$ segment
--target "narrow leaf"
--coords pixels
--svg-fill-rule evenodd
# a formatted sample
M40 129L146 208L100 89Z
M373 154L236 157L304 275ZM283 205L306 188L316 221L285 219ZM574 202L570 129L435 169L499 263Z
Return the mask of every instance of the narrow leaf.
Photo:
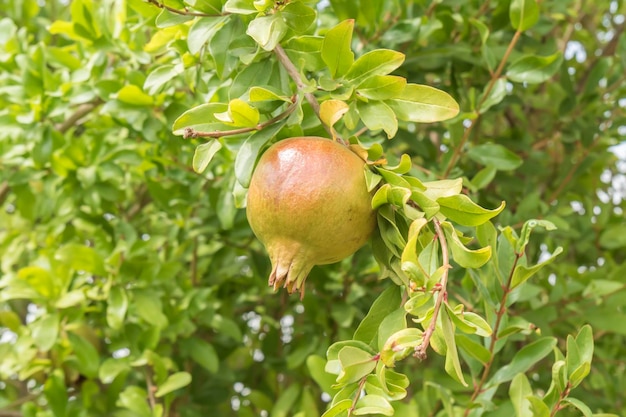
M510 363L500 368L493 376L487 384L490 387L512 380L518 373L524 373L550 353L556 344L556 339L552 337L544 337L533 342L525 346L517 352Z

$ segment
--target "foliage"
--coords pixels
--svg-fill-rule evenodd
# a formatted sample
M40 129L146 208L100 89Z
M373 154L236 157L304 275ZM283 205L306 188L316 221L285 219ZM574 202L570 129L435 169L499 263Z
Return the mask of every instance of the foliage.
M0 415L34 416L292 415L499 416L625 414L625 279L624 163L610 150L625 137L626 79L625 3L620 0L594 2L549 0L419 1L122 0L46 2L8 0L0 14L0 254ZM269 260L244 219L245 193L256 159L271 142L296 135L324 135L350 145L370 161L366 175L378 213L378 231L370 245L342 263L313 269L304 300L266 288Z

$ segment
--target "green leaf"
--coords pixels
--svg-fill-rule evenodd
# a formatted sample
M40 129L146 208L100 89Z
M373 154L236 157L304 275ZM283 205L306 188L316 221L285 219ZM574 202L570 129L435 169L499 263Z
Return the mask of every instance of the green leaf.
M525 222L520 233L520 236L515 249L516 253L524 253L527 244L528 244L532 231L537 227L541 227L546 230L551 231L556 230L556 226L552 222L545 220L534 219L530 219Z
M482 345L474 341L468 337L464 335L460 334L456 334L455 338L458 348L459 348L480 362L484 365L488 363L491 357L489 350Z
M609 225L602 231L600 235L599 242L600 246L607 249L612 250L618 249L626 247L626 224L622 223L622 224Z
M366 181L368 192L370 192L374 190L382 180L382 177L369 169L366 169L365 172Z
M251 102L266 101L282 101L286 102L291 103L291 98L284 96L279 93L274 91L271 87L252 86L249 91L249 99Z
M131 368L127 360L122 359L108 358L100 365L98 373L98 377L103 384L109 384L113 382L118 375L131 369Z
M178 372L170 375L163 383L158 386L158 389L154 395L158 398L162 397L174 391L184 387L190 384L192 380L192 376L187 372Z
M427 189L423 192L427 197L433 200L443 197L448 197L456 195L461 193L462 190L463 180L460 178L456 179L448 180L441 180L425 182L424 185Z
M369 311L357 328L352 339L370 344L376 340L378 330L380 325L386 316L390 314L400 306L400 288L396 286L391 286L381 293L371 306Z
M592 327L587 324L581 327L575 339L578 349L581 361L591 363L593 358L594 346L594 339Z
M55 369L48 375L44 385L43 392L48 403L48 406L55 417L62 417L67 415L68 391L65 382L65 377L62 370L58 369Z
M549 56L524 56L511 63L506 73L508 79L515 82L531 84L538 84L549 80L559 69L563 59L561 51Z
M234 99L229 102L228 114L234 126L239 127L255 127L258 125L260 117L259 110L240 99Z
M355 415L381 414L387 416L394 416L394 410L388 400L381 396L377 395L366 395L359 399L356 405L356 408L352 414Z
M393 50L385 49L376 49L366 53L357 59L346 74L345 78L356 84L361 81L370 77L387 75L402 65L405 58L404 54Z
M194 171L198 173L202 173L208 166L210 162L217 152L222 148L222 143L216 139L212 139L208 142L197 146L193 157L192 164Z
M489 91L485 91L479 101L480 106L478 110L481 114L486 112L492 107L500 103L505 98L507 94L506 85L506 78L499 78L493 85L493 86ZM485 96L485 93L489 95Z
M587 285L583 291L582 296L585 298L591 297L600 298L617 292L625 288L626 284L619 282L609 280L599 279L594 279Z
M412 161L410 155L406 154L402 154L400 161L397 165L393 166L388 165L384 165L384 168L389 171L399 174L406 174L411 170L412 166ZM421 184L417 178L413 178L413 180L417 180L420 185L420 189L426 189ZM407 181L412 177L406 177L405 180Z
M121 88L117 93L117 99L122 102L127 104L139 106L151 106L155 103L153 97L143 92L141 88L135 85L127 85Z
M311 376L324 392L331 393L332 391L332 386L335 382L335 376L325 371L326 360L320 356L314 354L308 356L306 360L307 369L308 369Z
M145 291L133 291L133 302L136 314L146 322L151 324L159 328L164 328L168 323L168 319L163 313L161 299L153 293Z
M549 354L556 345L556 339L552 337L543 337L521 348L515 355L510 363L500 368L492 377L487 384L489 388L511 380L519 373L524 373L542 359Z
M123 325L128 308L128 298L125 289L120 286L115 286L110 289L108 298L107 299L107 306L106 317L107 323L112 329L119 330Z
M489 261L492 251L490 246L485 247L474 250L470 250L462 243L452 225L448 222L442 222L441 224L450 250L451 250L454 261L464 268L479 268L487 262Z
M482 208L473 202L470 198L463 194L453 196L437 198L436 202L440 205L440 212L449 219L459 224L466 226L479 226L497 215L505 208L505 201L498 208L490 210Z
M240 19L231 19L224 22L224 25L218 28L209 40L208 47L210 55L213 60L218 77L223 78L228 77L239 63L238 59L232 52L231 44L236 41L242 30L243 26Z
M406 329L407 325L406 318L406 312L404 307L400 307L387 315L382 321L378 329L377 345L376 346L379 350L383 348L390 336L402 330Z
M55 258L69 266L72 270L88 272L97 275L105 275L106 273L103 260L99 253L93 248L78 244L70 243L60 248L56 253Z
M193 360L212 374L216 374L219 368L219 358L212 344L198 338L194 337L187 340L184 343L185 348L188 349L190 355Z
M229 16L220 16L218 17L204 17L196 20L190 29L187 38L187 43L190 54L197 54L204 46L215 34L220 29L225 25L230 18Z
M302 67L303 70L310 71L320 71L326 67L321 55L321 51L323 43L323 38L316 36L310 36L304 35L297 37L289 38L283 46L285 50L294 62L298 62Z
M407 84L402 93L395 98L387 101L386 102L400 120L422 123L429 123L446 120L456 116L459 112L459 104L448 94L431 86L412 84Z
M441 313L441 328L446 345L445 368L446 372L454 379L463 385L468 386L464 379L459 359L455 338L455 329L450 317L447 309L443 309ZM432 320L437 320L434 316Z
M373 102L365 103L359 102L357 105L357 110L360 117L363 122L368 129L374 131L383 129L390 140L397 133L398 127L398 122L394 113L388 105L381 101L371 101Z
M473 25L478 31L480 35L481 43L484 44L486 43L489 37L490 32L488 27L486 24L479 20L475 18L469 18L469 23Z
M56 343L59 331L60 317L57 313L49 313L30 324L31 335L36 346L43 352L49 351Z
M331 99L324 101L320 104L320 119L326 126L331 127L340 120L343 115L349 110L349 106L345 102L340 100Z
M580 411L586 417L591 417L593 416L593 412L591 410L588 405L583 402L582 401L572 397L568 397L564 399L563 398L563 403L568 404L574 407Z
M394 367L396 361L403 359L410 354L414 352L414 349L423 343L423 333L420 329L414 328L404 328L395 332L385 339L383 344L379 340L380 355L380 359L385 366L390 367ZM407 326L405 322L403 326Z
M509 17L513 28L519 31L525 31L527 30L536 24L539 18L539 7L536 0L512 0L510 4Z
M324 62L329 68L331 77L336 78L342 77L351 67L354 62L354 55L351 49L351 43L354 24L354 20L350 19L340 23L328 31L324 38L321 51L321 56Z
M546 404L539 398L534 396L531 396L526 398L530 402L531 412L533 417L550 417L550 410Z
M471 183L473 187L477 190L483 189L489 185L494 179L498 170L492 166L487 166L482 169L471 179Z
M515 410L516 417L533 417L533 414L530 408L530 401L526 398L532 395L532 389L528 380L528 379L524 373L518 373L513 379L509 388L509 396Z
M127 387L124 391L120 393L116 405L127 409L133 412L133 415L141 417L154 417L150 408L146 400L147 394L145 390L137 386L132 385Z
M341 365L341 371L336 380L338 386L349 384L358 381L365 376L372 372L375 368L376 364L376 360L373 359L373 355L367 351L354 346L345 346L339 351L338 358Z
M385 100L393 98L402 93L407 83L405 78L403 77L387 75L375 75L364 80L356 89L358 94L370 100Z
M159 92L162 87L169 81L179 75L183 70L182 66L178 65L173 65L169 64L160 66L151 71L144 83L143 88L148 94L153 95Z
M515 268L511 282L511 288L515 288L526 281L535 274L541 269L545 266L553 262L556 257L563 252L563 247L557 247L550 257L545 259L541 262L537 264L530 267L522 265L519 265Z
M314 22L317 15L315 10L301 2L291 2L282 9L282 14L288 27L298 33L304 33Z
M323 414L322 417L336 417L341 415L352 407L352 399L345 399L336 403Z
M275 403L270 413L270 417L287 417L294 414L291 412L300 393L301 389L300 385L296 384L290 384L288 388L284 390L280 396Z
M193 19L193 16L181 14L174 13L166 9L162 9L161 13L156 17L155 23L158 28L165 28L178 25L186 22Z
M79 369L78 369L81 374L91 378L96 378L98 374L100 357L99 353L93 345L83 337L69 331L68 337L74 353L78 361Z
M234 169L237 180L243 187L248 187L256 162L259 157L259 152L269 141L273 139L280 129L285 125L285 121L281 121L254 133L243 143L237 154L234 165Z
M214 115L228 111L228 105L223 103L210 103L208 104L203 104L192 108L186 111L175 120L172 128L174 135L183 135L186 128L191 128L200 131L212 131L216 130L216 125L222 126L224 129L228 129L228 126L221 123Z
M266 51L272 51L287 31L287 26L279 12L271 15L257 17L249 23L246 33L251 37Z
M496 144L488 143L472 147L466 154L473 160L483 165L490 166L503 171L509 171L518 168L524 161L517 155L503 146Z
M254 5L254 0L228 0L224 5L224 11L228 13L241 14L246 15L251 14L259 12Z

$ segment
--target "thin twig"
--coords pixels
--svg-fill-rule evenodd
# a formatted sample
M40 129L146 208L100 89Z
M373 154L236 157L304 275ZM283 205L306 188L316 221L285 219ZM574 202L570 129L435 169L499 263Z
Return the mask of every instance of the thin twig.
M300 91L305 91L306 87L302 79L298 70L290 59L281 45L277 45L274 50L278 60L285 69ZM320 118L320 106L315 96L309 92L305 92L304 96L318 118ZM322 125L331 137L337 137L333 132L331 128L322 121ZM344 140L338 139L342 142Z
M184 139L201 137L210 138L217 138L247 133L254 131L259 131L289 116L295 109L297 105L297 100L294 95L291 100L292 102L286 110L280 114L266 121L259 123L255 126L235 129L226 131L221 131L205 132L197 131L192 128L185 128L183 135Z
M22 417L23 415L21 411L4 410L0 410L0 417Z
M476 117L466 129L460 142L455 149L443 175L444 179L449 176L450 172L457 162L460 156L462 150L469 138L473 128L481 115L480 108L489 95L501 75L510 55L521 36L522 32L517 30L508 46L502 59L497 69L493 74L489 83L481 99L476 107Z
M55 127L60 133L65 133L81 119L102 104L104 102L99 98L98 98L90 102L82 104L78 106L75 112L71 115L63 122L56 125Z
M4 180L0 185L0 206L3 204L9 193L10 189L8 182L8 181Z
M183 10L176 9L166 5L157 0L146 0L150 3L161 9L165 9L172 13L180 15L192 16L199 17L205 17L220 16L223 14L219 14L213 15L209 14L200 12L194 12L190 11L186 8Z
M154 410L156 406L156 399L155 397L156 387L153 383L151 377L152 379L152 374L149 368L147 366L144 370L144 375L146 380L147 390L148 401L151 409Z
M449 271L450 268L448 248L446 239L439 222L436 218L433 218L433 223L437 237L440 243L441 248L444 271L439 282L439 290L437 298L435 302L432 318L428 327L423 334L423 339L421 344L415 349L414 356L422 360L426 358L427 354L426 353L432 336L435 330L438 316L442 305L447 296L447 286Z
M357 403L361 396L361 392L363 391L367 378L368 375L364 376L360 381L357 389L354 395L354 398L351 406L348 410L348 417L352 416L352 413L355 411ZM380 355L377 355L372 358L377 361L376 362L380 359Z
M521 253L517 253L509 274L506 285L503 288L503 294L501 299L499 308L496 315L496 321L493 329L489 347L490 358L484 369L479 383L475 386L467 408L465 409L464 416L468 416L471 410L470 406L482 391L482 389L488 378L494 361L494 353L496 344L498 340L497 335L504 315L507 309L506 305L508 296L511 290L512 279L519 260L523 256L523 252Z

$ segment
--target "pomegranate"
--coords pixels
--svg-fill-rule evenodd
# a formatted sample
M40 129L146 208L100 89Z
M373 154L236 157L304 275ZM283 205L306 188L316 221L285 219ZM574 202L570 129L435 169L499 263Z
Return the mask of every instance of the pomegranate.
M313 266L333 263L341 260L354 253L367 242L376 225L376 216L371 207L371 195L367 189L364 172L365 162L348 148L334 141L318 137L296 137L278 142L270 147L262 156L251 178L247 200L247 218L254 233L267 249L272 265L269 285L276 289L283 286L291 293L298 291L304 296L304 282Z

